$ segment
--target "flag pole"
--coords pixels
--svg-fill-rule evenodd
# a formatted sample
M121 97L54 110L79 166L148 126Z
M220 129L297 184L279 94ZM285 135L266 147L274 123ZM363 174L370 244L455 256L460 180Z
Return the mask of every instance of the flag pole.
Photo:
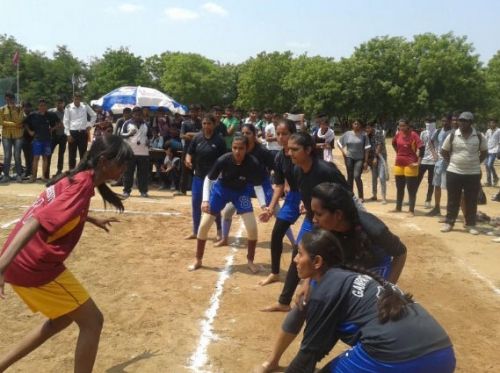
M17 75L16 79L17 95L17 104L20 104L20 89L19 91L20 87L19 80L20 82L19 75L19 62L17 62L16 67Z

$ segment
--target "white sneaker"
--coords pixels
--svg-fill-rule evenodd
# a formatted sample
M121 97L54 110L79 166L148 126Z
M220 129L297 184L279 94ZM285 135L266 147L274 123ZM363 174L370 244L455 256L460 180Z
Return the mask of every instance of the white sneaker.
M428 209L432 208L431 203L430 201L425 201L424 206L424 208Z
M473 235L478 235L481 233L474 227L476 226L464 226L464 227L467 231L469 233Z
M447 224L444 224L440 230L440 231L444 233L449 232L453 229L453 226L451 224L445 223Z

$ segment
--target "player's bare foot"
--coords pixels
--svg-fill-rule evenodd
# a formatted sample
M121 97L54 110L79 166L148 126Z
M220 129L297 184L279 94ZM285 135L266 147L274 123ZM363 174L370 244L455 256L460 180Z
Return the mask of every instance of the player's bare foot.
M227 239L222 239L214 243L214 246L217 247L227 246L228 244L228 239L226 238Z
M259 272L262 269L261 266L257 265L251 261L248 261L247 265L251 272L255 274Z
M202 267L202 261L200 260L196 260L193 264L188 267L189 272L190 271L194 271Z
M193 233L190 234L183 239L188 240L189 240L197 238L195 237L197 236Z
M279 281L279 274L275 274L271 273L265 279L260 281L259 284L259 285L264 286Z
M279 365L275 364L271 364L271 363L267 361L261 364L261 365L254 368L253 373L270 373L278 370L279 369Z
M264 308L259 311L266 312L289 312L291 309L290 305L286 305L278 303Z

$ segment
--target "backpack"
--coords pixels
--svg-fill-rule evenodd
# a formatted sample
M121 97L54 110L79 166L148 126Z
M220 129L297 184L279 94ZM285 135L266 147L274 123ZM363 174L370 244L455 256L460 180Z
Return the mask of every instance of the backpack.
M451 156L452 151L453 143L455 132L457 130L452 130L450 134L450 150L449 152ZM482 138L483 138L482 134L478 131L476 129L476 133L478 136L479 142L478 147L478 151L480 151L482 143Z

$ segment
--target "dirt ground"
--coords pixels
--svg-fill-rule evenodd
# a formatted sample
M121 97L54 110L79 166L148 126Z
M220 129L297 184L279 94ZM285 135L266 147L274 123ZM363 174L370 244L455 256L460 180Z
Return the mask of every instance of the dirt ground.
M216 248L208 241L203 269L192 273L185 270L194 257L195 242L182 239L191 231L190 196L173 197L172 193L153 189L149 199L138 198L136 189L126 203L126 211L108 234L91 225L87 226L79 244L66 264L86 287L105 316L105 323L95 367L95 372L249 372L267 357L284 315L263 313L259 309L276 301L283 283L261 287L256 284L270 271L269 239L273 223L259 223L259 240L256 260L265 270L257 275L250 274L245 265L246 251L241 242L230 247ZM423 206L426 183L424 179L419 191L416 217L389 213L394 206L395 189L392 177L388 184L388 195L392 202L385 206L378 202L365 203L368 210L380 216L408 246L408 260L400 281L401 287L410 292L441 322L453 340L458 362L457 372L498 372L500 368L500 273L497 268L500 261L500 243L494 243L489 235L470 236L459 229L447 234L440 233L437 219L423 216L426 211ZM73 325L12 367L8 372L71 372L77 329ZM7 299L0 302L0 355L32 328L43 321L42 316L31 313L7 285ZM43 188L42 184L13 184L0 186L0 245L5 241L13 223L34 200ZM479 209L491 216L500 216L500 203L489 200L497 189L485 188L489 203ZM100 216L115 216L114 211L102 212L103 204L97 193L92 203L92 214ZM285 354L282 363L287 364L297 351L300 337ZM282 279L290 259L290 246L285 244L286 250L282 258ZM222 271L233 255L234 260L225 283ZM371 195L370 176L368 172L364 176L366 197ZM216 300L211 299L219 289L219 307L212 306L213 315L205 313ZM240 224L236 219L231 234L233 242ZM346 345L339 344L330 356L344 350ZM199 341L203 332L209 338ZM206 356L201 347L206 346Z

